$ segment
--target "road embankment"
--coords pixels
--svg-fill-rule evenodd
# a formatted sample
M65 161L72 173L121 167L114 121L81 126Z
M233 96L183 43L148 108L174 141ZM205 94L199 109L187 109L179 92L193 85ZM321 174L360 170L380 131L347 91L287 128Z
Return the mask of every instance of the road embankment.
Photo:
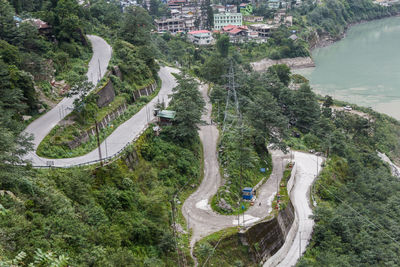
M277 64L284 64L288 65L291 69L299 69L306 68L315 67L315 63L311 57L298 57L294 58L287 58L276 60L268 59L268 58L260 60L260 61L250 63L253 69L254 70L260 72L265 71L270 67Z

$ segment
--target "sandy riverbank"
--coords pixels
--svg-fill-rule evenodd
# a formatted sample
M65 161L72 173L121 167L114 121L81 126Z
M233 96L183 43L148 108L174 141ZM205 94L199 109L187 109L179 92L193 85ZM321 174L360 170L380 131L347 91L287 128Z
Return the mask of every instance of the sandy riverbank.
M284 64L288 65L291 69L300 69L304 68L315 67L314 61L313 61L311 57L298 57L294 58L287 58L276 60L274 60L266 58L256 62L250 63L252 67L255 71L264 71L268 69L270 67L277 64Z

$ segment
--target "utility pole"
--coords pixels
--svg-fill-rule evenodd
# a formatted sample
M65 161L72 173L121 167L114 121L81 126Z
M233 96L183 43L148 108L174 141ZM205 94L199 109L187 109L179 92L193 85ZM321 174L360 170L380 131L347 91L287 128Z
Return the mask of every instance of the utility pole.
M99 72L99 79L98 80L100 81L102 75L101 74L100 60L98 58Z
M299 233L299 257L301 257L301 230Z
M102 157L100 144L99 133L97 120L95 120L95 124L96 134L98 149L100 162L101 167L103 167Z
M172 212L173 234L174 239L175 243L176 250L178 259L178 266L181 266L180 258L179 254L179 250L176 237L176 224L175 219L176 221L175 214L175 202L176 194L174 194L171 203Z
M108 153L107 142L107 138L105 138L104 142L105 142L106 156L107 159L108 157Z
M239 112L239 117L240 133L241 137L240 135L240 187L239 191L240 203L240 208L242 208L242 199L240 196L240 194L243 189L243 123L241 114ZM245 212L243 209L243 226L245 226L244 220L245 222L244 214L245 216Z

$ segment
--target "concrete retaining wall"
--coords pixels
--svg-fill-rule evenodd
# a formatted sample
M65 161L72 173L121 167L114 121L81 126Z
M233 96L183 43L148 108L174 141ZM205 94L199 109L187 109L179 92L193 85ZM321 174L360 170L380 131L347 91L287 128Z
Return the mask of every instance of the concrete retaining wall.
M255 262L260 262L262 263L266 261L279 263L282 260L280 256L286 253L279 253L276 257L275 254L279 251L287 250L286 252L290 249L291 242L284 242L287 240L293 240L297 232L298 226L298 217L290 199L289 200L287 207L278 214L278 216L266 221L261 222L254 225L244 231L239 233L239 237L242 243L243 244L249 246L253 258ZM289 197L296 180L297 165L294 164L289 180L287 184L287 189Z
M253 259L257 262L263 262L269 258L273 255L282 247L291 228L293 222L295 218L295 213L294 208L290 200L286 208L280 212L278 216L266 221L254 225L244 232L239 232L239 237L242 243L249 246L252 254Z
M125 159L125 162L127 166L131 169L133 169L139 161L139 159L136 151L134 149L132 152L128 153Z
M134 101L135 101L142 96L146 96L150 95L155 91L157 87L157 83L155 82L143 88L139 89L135 91L134 90L133 97Z
M108 126L109 123L123 114L127 107L126 103L123 103L123 104L116 109L116 110L104 117L102 121L98 122L98 126L99 130L100 130ZM86 131L85 133L71 141L67 143L67 144L71 150L86 142L89 141L90 136L92 136L96 134L96 129L94 125L93 127Z
M111 80L109 80L105 86L99 91L96 94L99 96L97 100L97 106L101 108L102 107L106 106L114 100L115 96L115 92Z

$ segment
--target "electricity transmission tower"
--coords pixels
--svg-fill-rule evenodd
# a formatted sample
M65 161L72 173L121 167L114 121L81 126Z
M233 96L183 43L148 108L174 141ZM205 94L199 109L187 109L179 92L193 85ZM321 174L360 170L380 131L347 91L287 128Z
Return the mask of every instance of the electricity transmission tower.
M239 118L240 122L241 120L241 114L239 110L239 103L238 101L236 89L238 86L235 81L235 76L234 69L232 61L230 64L229 73L225 76L228 78L228 82L227 87L228 92L224 114L223 129L223 134L227 128L227 123L228 117L233 117L233 120L231 121L231 125L233 123L235 118ZM230 102L233 97L235 109L235 115L231 115L229 112ZM231 126L229 124L228 128Z
M235 73L234 68L232 60L230 63L229 72L226 76L228 80L227 88L228 92L227 96L225 109L224 114L223 129L223 133L233 125L236 121L239 129L240 139L240 154L239 158L240 166L240 170L239 174L240 184L238 195L239 212L242 207L242 200L243 178L243 133L244 125L242 119L242 115L239 108L238 96L236 90L238 87L235 80ZM232 99L233 97L234 112L233 116L230 112L230 107ZM240 226L240 213L238 213L238 226ZM243 214L243 226L244 224L244 212ZM230 120L230 124L228 124L228 120Z

